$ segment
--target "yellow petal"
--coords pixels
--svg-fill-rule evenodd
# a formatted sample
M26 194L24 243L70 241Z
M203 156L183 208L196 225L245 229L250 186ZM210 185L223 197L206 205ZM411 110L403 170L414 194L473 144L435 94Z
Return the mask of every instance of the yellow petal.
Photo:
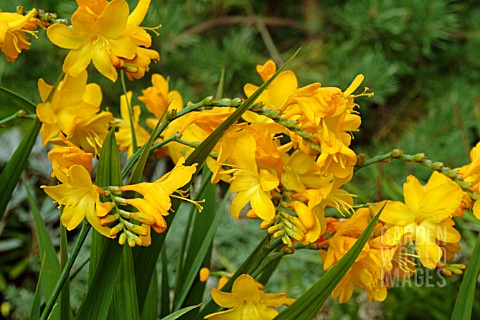
M405 203L410 209L414 211L418 211L420 203L424 196L425 190L423 186L415 176L409 175L403 187Z
M54 44L62 48L69 49L77 49L81 47L85 41L84 35L80 34L67 26L62 24L52 24L47 30L47 35L50 41Z
M127 23L132 25L139 26L143 21L145 17L149 7L151 0L139 0L139 1L136 7L130 14L128 17Z
M68 54L64 62L63 67L63 72L71 74L73 76L78 76L81 72L85 70L89 64L92 58L92 47L93 47L91 42L86 42L77 49L72 49Z
M126 26L129 13L128 3L124 0L112 0L105 8L98 18L95 27L95 32L104 36L108 38L115 38L124 32Z
M226 308L233 308L238 305L242 301L237 301L232 295L231 293L223 292L219 290L216 288L212 288L211 295L213 300L219 305Z
M112 81L115 82L118 76L116 70L113 66L110 59L110 54L108 50L108 46L107 46L101 41L94 42L92 56L93 63L96 69L103 75Z
M404 226L412 222L414 222L417 216L417 213L412 211L409 207L402 203L397 201L387 201L384 209L379 219L390 224Z
M268 221L273 219L275 215L275 208L272 202L267 193L263 191L259 188L257 188L256 192L254 192L250 200L251 205L253 210L259 218L263 220Z
M137 52L137 47L127 36L123 35L120 36L115 38L112 38L108 39L108 41L110 48L110 53L120 57L122 57L126 59L133 59L135 56Z
M231 205L231 209L230 207L231 214L234 219L238 219L239 216L241 211L246 205L249 201L252 194L255 190L250 189L250 190L238 192L233 199Z
M473 214L474 214L476 218L480 220L480 201L477 199L474 204L473 207Z

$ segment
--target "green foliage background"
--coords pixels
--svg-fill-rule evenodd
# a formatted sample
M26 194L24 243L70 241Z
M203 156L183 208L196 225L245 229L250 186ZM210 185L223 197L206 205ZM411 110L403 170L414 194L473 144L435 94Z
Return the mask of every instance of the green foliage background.
M272 58L279 64L302 45L302 51L290 67L297 75L302 86L317 80L325 86L336 86L345 89L358 73L363 73L366 79L364 85L376 93L372 99L358 98L363 124L354 141L354 150L371 156L400 147L408 153L425 152L429 158L455 168L468 162L468 150L479 140L480 114L479 86L480 74L480 6L477 1L413 0L274 1L222 0L203 1L183 0L153 1L143 26L162 25L159 37L154 38L153 48L161 53L161 62L153 66L151 71L170 77L170 87L180 91L186 101L196 101L215 93L222 68L225 72L224 96L229 97L243 96L242 87L246 82L261 83L254 67ZM38 247L32 235L31 220L22 191L18 191L16 201L0 225L0 299L8 299L14 306L13 318L23 318L22 310L31 298L40 264L36 251ZM327 303L320 316L326 319L338 319L342 314L352 319L401 319L427 317L437 319L449 319L461 277L453 276L445 287L409 286L391 289L386 303L369 304L364 294L357 295L347 304ZM40 30L38 40L12 64L0 58L0 84L39 102L36 86L37 79L42 77L52 84L59 74L66 51L55 47L47 40L44 31ZM393 162L361 170L349 188L359 195L359 201L369 202L384 199L401 199L401 187L407 174L414 174L426 180L431 172L414 165ZM234 268L261 237L257 223L250 221L235 222L225 216L224 228L228 228L228 235L218 234L214 258L219 267ZM318 255L298 253L292 257L286 258L272 284L271 291L286 290L292 296L299 296L322 272ZM12 12L20 3L27 9L34 7L57 13L62 18L68 18L76 7L75 1L20 1L0 0L0 9ZM462 251L457 260L466 262L480 224L473 219L465 218L457 223L463 235ZM89 80L101 83L105 99L103 105L118 113L118 97L121 91L120 85L114 85L92 72ZM49 165L34 155L26 175L37 184L48 178ZM51 202L47 200L42 207L53 237L58 239L58 216L51 217ZM145 80L128 83L129 88L138 92L150 84L148 74ZM7 101L0 101L0 118L12 114ZM5 133L13 130L0 129L2 146L7 144ZM170 239L168 252L175 253L176 240ZM77 280L85 285L85 278L80 275ZM478 302L474 314L480 314ZM129 1L131 9L137 1Z

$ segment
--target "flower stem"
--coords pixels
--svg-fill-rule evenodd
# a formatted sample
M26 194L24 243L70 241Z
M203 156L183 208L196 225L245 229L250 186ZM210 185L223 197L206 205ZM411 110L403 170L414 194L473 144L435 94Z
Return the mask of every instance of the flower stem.
M37 116L32 114L26 114L28 113L24 110L19 110L12 115L0 120L0 126L6 125L9 121L19 118L26 118L33 119Z
M49 319L48 318L65 282L68 277L71 270L73 266L75 260L78 255L81 248L87 236L91 226L88 222L84 221L72 253L69 257L63 269L60 277L56 284L54 291L52 295L49 299L44 310L40 319L43 320Z

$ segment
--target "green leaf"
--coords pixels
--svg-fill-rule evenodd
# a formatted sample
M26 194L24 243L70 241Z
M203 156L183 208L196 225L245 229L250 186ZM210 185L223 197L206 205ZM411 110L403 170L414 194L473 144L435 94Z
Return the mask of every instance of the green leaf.
M128 181L128 185L132 184L139 183L141 179L145 165L149 155L150 149L155 139L156 134L154 134L158 129L162 121L158 121L152 133L149 138L149 139L141 149L142 150L139 158L134 167L131 175Z
M186 160L185 165L191 165L197 162L197 174L210 153L225 131L240 118L243 113L250 108L261 94L267 87L286 67L296 56L300 50L299 48L292 56L274 75L261 86L244 102L217 128L203 141L199 147L194 150ZM141 301L145 298L146 290L141 291L139 288L145 288L149 286L154 268L164 242L166 236L171 228L167 228L165 232L161 234L152 233L152 241L150 246L141 250L137 250L134 255L138 300ZM175 211L179 208L180 201L172 201L172 210ZM175 216L171 214L165 218L167 225L170 225Z
M158 302L159 298L158 289L158 280L156 270L154 270L151 283L150 284L144 304L141 316L141 319L144 320L157 319L158 315ZM167 291L169 294L169 289L167 286ZM167 283L168 286L168 280ZM162 288L163 291L163 285Z
M202 213L195 212L194 224L190 236L189 246L187 250L183 268L184 271L179 274L182 278L182 287L175 297L174 310L178 310L186 304L195 303L200 303L202 299L205 283L200 282L198 276L201 266L210 266L210 255L214 236L221 218L226 213L218 208L216 196L216 186L209 182L211 174L204 177L204 183L208 183L205 189L198 198L206 200ZM225 201L229 198L226 196L219 208L225 208ZM188 294L191 299L186 300Z
M99 159L96 180L96 184L101 187L114 186L120 186L122 181L119 170L120 170L120 163L116 140L115 139L115 131L113 127L109 132L104 141ZM100 258L101 253L105 244L106 238L95 230L92 230L92 234L89 273L89 285L91 282L95 273L96 266Z
M0 220L2 219L9 201L22 172L26 165L28 159L42 124L36 117L30 129L23 139L11 158L3 170L0 176Z
M57 257L56 252L47 229L40 214L38 207L29 188L25 182L24 186L26 190L29 203L33 217L36 229L40 252L40 256L44 258L45 265L41 265L44 269L43 278L39 278L39 281L42 281L44 289L44 294L46 299L51 296L55 289L56 283L60 276L60 265ZM60 319L60 310L59 309L51 315L51 319Z
M169 278L168 269L167 248L163 246L161 254L162 269L161 290L161 303L160 316L162 317L166 316L171 313L170 306L170 291Z
M160 319L164 320L173 320L178 319L185 314L190 311L200 306L200 304L192 306L190 306L177 311L163 318Z
M480 262L480 233L479 233L473 252L465 272L459 292L457 296L453 312L451 318L453 320L467 320L472 319L471 315L475 298L475 289L479 270Z
M378 220L383 209L374 217L362 234L355 243L353 247L344 255L340 261L326 272L313 286L291 305L274 318L278 320L296 319L303 320L309 320L313 318L321 307L331 294L337 285L343 278L353 264L365 245Z
M87 320L91 319L102 320L107 318L108 313L115 289L118 271L122 262L122 252L123 247L117 244L115 240L108 239L105 244L99 259L96 270L98 270L94 275L86 296L80 308L77 318L79 320Z
M140 319L137 297L134 273L134 267L132 257L132 248L126 245L123 248L121 265L117 275L115 292L113 298L113 302L110 309L109 316L110 319L129 319L133 320Z
M38 280L37 283L31 310L29 319L32 320L36 320L40 318L40 314L42 295L42 280L44 276L43 274L44 272L46 255L44 255L42 261L41 267Z
M16 93L9 89L2 86L0 86L0 99L4 105L8 105L17 107L20 110L24 109L34 114L36 113L36 104L35 104L26 98Z
M85 298L79 310L78 319L96 319L101 320L107 318L117 283L117 278L120 267L125 268L128 263L122 260L123 247L117 244L115 240L105 238L96 232L92 236L91 254L89 276L89 288ZM117 146L113 127L105 139L99 161L96 182L98 186L117 186L121 185L120 165ZM119 275L122 280L124 275ZM132 293L128 291L128 296Z
M70 305L70 278L66 279L61 291L60 304L60 319L65 319L67 320L72 318L72 311ZM66 228L60 223L60 265L61 269L64 269L68 260L68 250L67 235Z

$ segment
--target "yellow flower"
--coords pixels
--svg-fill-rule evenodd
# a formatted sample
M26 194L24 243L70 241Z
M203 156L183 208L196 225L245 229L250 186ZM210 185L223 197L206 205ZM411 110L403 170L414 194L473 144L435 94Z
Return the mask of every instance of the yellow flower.
M287 70L280 73L265 90L255 102L260 102L267 108L278 110L282 109L289 97L291 93L297 89L298 83L296 75L291 70ZM276 71L276 65L272 60L268 60L264 65L257 65L257 71L264 82L271 78ZM248 111L244 114L243 118L249 122L264 122L271 121L264 117ZM244 86L244 92L247 97L251 96L258 88L258 86L249 83Z
M88 74L84 70L76 77L68 75L65 78L59 85L51 101L47 102L47 99L53 87L49 85L41 78L38 82L38 89L43 102L38 105L36 111L38 117L43 124L42 129L42 142L44 145L50 141L55 142L60 142L63 135L69 140L81 148L86 152L90 152L96 155L100 153L101 148L104 139L108 132L109 124L113 117L110 112L99 112L102 98L101 88L96 84L93 83L86 85Z
M80 165L87 169L88 173L91 174L92 167L92 163L93 153L87 153L76 146L67 140L68 139L63 138L63 142L67 145L66 147L56 146L48 153L48 157L52 163L52 167L54 172L58 175L62 175L62 177L58 180L65 181L66 177L63 177L67 174L68 169L74 165ZM56 176L53 172L51 176Z
M237 193L232 202L231 209L232 216L236 219L239 217L240 212L245 205L250 202L253 212L260 218L266 221L272 220L275 215L275 207L272 202L271 198L270 191L274 189L279 185L279 181L276 175L265 169L257 170L257 162L255 158L255 153L256 145L255 138L249 135L246 135L238 139L236 156L238 168L234 174L233 180L230 187L230 191Z
M116 133L117 144L119 145L120 150L124 151L128 150L128 154L129 158L133 153L132 136L128 105L131 104L132 93L130 90L125 97L123 94L120 98L120 105L121 119L117 120L116 125L119 129ZM137 146L141 146L148 140L150 135L147 130L146 130L138 124L141 112L140 106L132 106L132 113L133 122L136 138Z
M321 142L321 153L317 160L317 164L321 169L323 175L327 176L332 174L339 178L344 178L350 175L353 167L357 161L356 153L347 146L350 144L350 139L348 134L343 135L340 133L340 137L336 136L335 133L329 130L325 122L323 122L323 130ZM344 140L341 139L343 136Z
M369 240L366 244L350 269L337 286L332 293L333 298L339 297L339 302L342 303L346 302L351 298L354 287L358 287L366 291L371 302L376 301L384 301L387 295L387 291L383 282L385 271L382 262L381 250L372 247ZM353 217L347 220L340 221L335 225L336 231L334 235L327 240L328 244L328 249L326 253L322 251L324 262L324 270L337 263L348 251L355 243L367 226L371 219L370 211L366 208L358 210Z
M135 57L132 59L122 58L127 77L131 80L134 78L139 79L143 77L145 73L149 71L149 67L151 60L158 61L160 60L160 56L158 52L149 48L152 42L150 34L146 32L145 28L140 27L140 25L143 21L148 10L151 0L139 0L137 7L132 12L128 18L125 33L137 46L137 51ZM156 28L151 28L154 33ZM139 47L144 46L145 48Z
M84 1L80 1L78 10L72 15L72 24L73 28L59 24L52 25L47 30L47 35L52 43L60 47L70 50L63 64L63 71L74 76L78 75L87 68L91 61L99 72L112 81L116 81L118 74L111 60L118 58L133 59L137 52L137 46L125 32L129 15L128 3L124 0L113 0L105 5L105 1L96 1L90 2Z
M436 242L437 240L449 243L457 243L461 237L457 230L453 228L451 219L452 215L460 205L463 197L463 192L457 184L445 176L434 171L426 185L422 186L414 176L407 177L407 181L404 185L404 191L405 203L388 200L380 218L389 228L383 236L384 242L389 245L397 245L404 235L412 237L415 242L416 250L422 264L428 268L435 268L442 256L442 251Z
M26 37L26 32L36 37L35 30L37 27L37 19L35 17L38 12L35 8L24 16L16 13L4 12L0 12L0 44L1 50L4 54L8 62L14 62L23 49L28 50L31 44Z
M230 310L215 313L206 316L205 319L220 320L264 320L273 319L279 312L273 308L283 305L289 305L295 300L286 297L285 293L277 294L273 294L265 293L256 281L249 275L243 274L236 279L233 284L231 293L223 292L215 288L212 288L211 294L214 301L219 305Z
M147 125L154 128L158 121L166 118L167 112L174 109L178 111L183 110L183 98L177 90L169 91L168 81L162 76L158 74L153 74L151 80L152 86L142 90L142 96L138 97L138 100L144 103L149 111L157 118L153 119L147 119Z
M107 237L110 237L110 228L102 226L99 217L103 217L113 208L113 204L109 202L103 203L99 200L99 192L102 193L103 191L92 183L89 172L82 165L74 165L70 167L65 175L59 174L55 172L62 184L55 186L40 186L51 198L64 207L61 217L62 224L69 230L76 228L86 216L88 221L98 232Z
M166 229L167 225L163 217L169 215L168 211L171 207L171 201L170 197L175 191L188 183L196 170L196 164L189 166L184 166L185 158L180 158L176 166L169 172L153 183L142 183L131 185L121 186L120 191L135 191L143 195L143 198L126 199L126 203L133 206L138 209L140 213L146 215L156 222L151 226L156 232L161 233Z

